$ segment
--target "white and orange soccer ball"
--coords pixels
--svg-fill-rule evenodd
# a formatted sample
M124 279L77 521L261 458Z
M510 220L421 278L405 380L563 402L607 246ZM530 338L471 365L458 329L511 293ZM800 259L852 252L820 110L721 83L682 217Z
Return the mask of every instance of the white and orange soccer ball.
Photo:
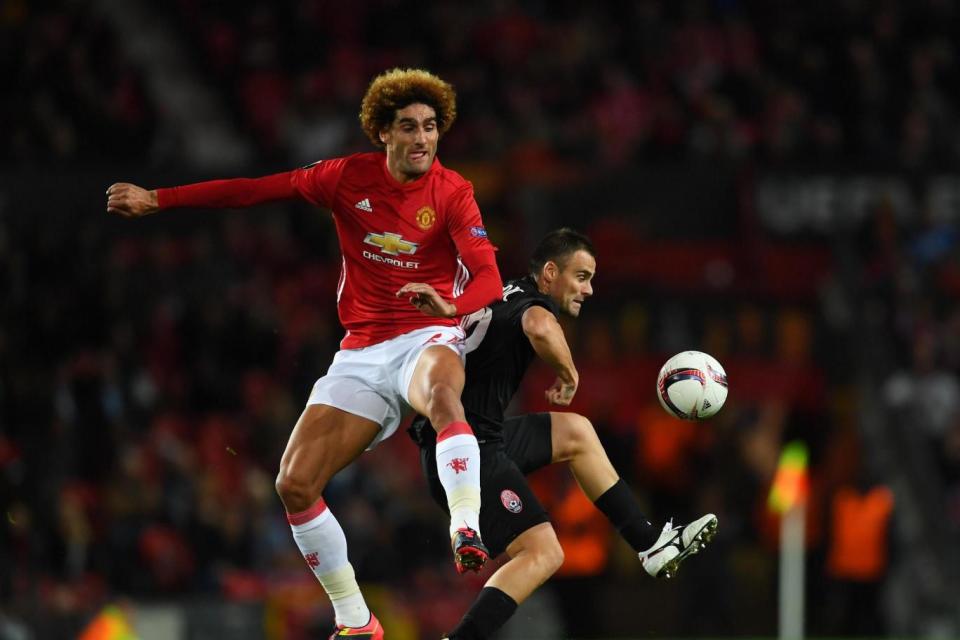
M684 351L673 356L664 364L659 373L657 381L657 395L661 405L670 414L683 420L700 420L712 417L721 409L726 400L728 392L727 376L723 368L717 360L708 354L697 351Z

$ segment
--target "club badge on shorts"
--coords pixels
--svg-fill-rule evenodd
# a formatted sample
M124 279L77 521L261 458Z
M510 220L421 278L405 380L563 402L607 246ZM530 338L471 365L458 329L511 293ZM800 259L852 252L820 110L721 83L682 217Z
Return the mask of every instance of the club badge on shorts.
M516 514L521 512L523 508L522 502L519 496L511 490L507 489L501 492L500 497L503 506L510 512Z

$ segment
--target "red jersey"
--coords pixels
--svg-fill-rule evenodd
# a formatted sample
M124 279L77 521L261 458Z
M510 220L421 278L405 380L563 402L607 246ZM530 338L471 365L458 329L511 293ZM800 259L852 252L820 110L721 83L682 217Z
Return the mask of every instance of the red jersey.
M299 197L332 211L343 259L337 291L338 315L346 331L340 347L347 349L368 346L426 326L458 324L459 319L430 317L417 310L408 300L394 295L405 284L411 282L429 283L445 300L453 300L459 315L466 315L486 305L501 294L500 276L470 183L457 173L442 166L436 157L426 175L407 183L398 183L387 170L385 154L380 151L321 161L302 169L254 180L239 179L157 190L161 208L176 206L245 206L271 200ZM458 300L473 276L478 276L468 295Z

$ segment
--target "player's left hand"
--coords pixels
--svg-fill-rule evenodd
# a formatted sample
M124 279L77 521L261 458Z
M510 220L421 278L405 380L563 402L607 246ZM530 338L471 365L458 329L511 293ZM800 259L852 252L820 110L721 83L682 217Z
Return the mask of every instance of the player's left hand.
M578 386L577 382L566 382L558 377L553 384L545 393L546 400L551 404L561 406L569 406L572 402Z
M412 305L426 315L434 317L455 317L457 309L455 305L443 299L431 285L423 283L407 283L396 293L396 297L407 297Z

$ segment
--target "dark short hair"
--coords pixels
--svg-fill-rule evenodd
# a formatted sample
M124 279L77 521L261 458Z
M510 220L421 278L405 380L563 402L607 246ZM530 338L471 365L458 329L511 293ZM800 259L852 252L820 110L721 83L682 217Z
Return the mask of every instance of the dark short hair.
M561 270L565 267L568 259L578 250L584 250L596 259L596 251L590 239L586 236L568 227L564 227L552 231L543 238L534 251L530 261L530 273L535 277L539 276L545 264L549 261L556 263Z
M456 117L456 95L452 86L438 77L422 69L405 69L395 68L379 75L373 79L362 101L360 119L362 128L373 144L380 147L384 146L379 137L380 131L390 126L394 120L397 111L415 103L425 104L433 108L436 114L437 129L441 137L448 131Z

